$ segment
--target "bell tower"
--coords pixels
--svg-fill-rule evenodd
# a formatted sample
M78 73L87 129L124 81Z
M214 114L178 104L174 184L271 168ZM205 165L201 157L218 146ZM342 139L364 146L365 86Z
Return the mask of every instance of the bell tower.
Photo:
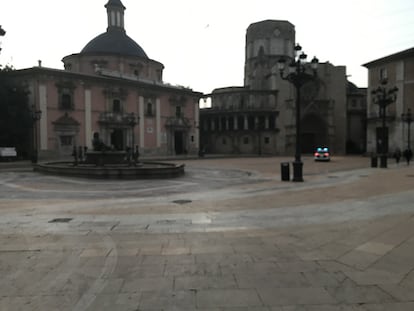
M295 31L294 25L287 21L279 20L267 20L255 23L249 26L247 30L246 37L245 68L244 85L250 87L250 89L274 89L276 86L275 68L278 60L282 57L289 59L294 57Z

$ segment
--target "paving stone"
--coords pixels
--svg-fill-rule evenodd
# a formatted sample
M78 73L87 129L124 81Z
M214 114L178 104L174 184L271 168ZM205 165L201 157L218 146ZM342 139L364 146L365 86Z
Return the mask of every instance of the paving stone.
M369 267L377 261L382 256L358 250L354 250L337 259L338 262L342 263L351 267L353 267L359 270L364 270Z
M259 288L258 292L265 305L270 306L288 306L301 305L328 304L332 304L337 303L329 294L324 288L308 287L303 287L301 288Z
M390 311L388 310L397 311L410 311L414 310L414 302L410 302L400 303L396 302L397 303L372 304L365 304L364 307L366 311Z
M213 289L231 289L238 288L238 285L234 277L229 275L227 276L184 276L176 277L174 283L174 290L192 290Z
M332 297L334 297L337 303L348 304L357 304L376 303L380 303L393 302L394 300L391 296L377 286L372 285L362 286L358 286L349 281L347 281L336 287L326 287L327 290Z
M235 289L213 289L209 290L203 290L197 291L197 307L201 308L234 307L252 307L263 306L263 305L256 291L255 290Z
M356 283L360 285L364 285L387 284L396 284L400 283L404 276L404 275L381 270L372 269L368 269L364 271L356 271L350 272L348 271L344 272L346 276L353 280Z
M311 285L302 273L298 273L294 272L290 273L264 273L260 274L248 273L247 272L242 274L235 274L235 277L240 288L291 288L306 287L310 287Z
M392 284L380 284L382 285L378 285L382 290L386 292L391 296L398 301L405 302L414 301L414 286L408 286Z
M173 278L157 277L159 278L141 278L129 280L126 280L123 285L121 291L123 293L133 293L153 291L157 290L161 292L168 291L172 291L173 287Z
M385 254L394 248L394 244L387 244L376 242L368 242L364 244L359 246L355 249L355 250L369 253L380 256Z

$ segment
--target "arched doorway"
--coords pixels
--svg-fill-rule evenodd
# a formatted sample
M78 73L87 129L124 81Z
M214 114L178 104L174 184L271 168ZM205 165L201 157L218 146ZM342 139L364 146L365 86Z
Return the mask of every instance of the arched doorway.
M330 147L329 145L328 132L328 128L325 120L319 116L314 114L310 114L305 116L302 120L302 124L301 145L302 153L313 153L315 147L320 146L325 146Z

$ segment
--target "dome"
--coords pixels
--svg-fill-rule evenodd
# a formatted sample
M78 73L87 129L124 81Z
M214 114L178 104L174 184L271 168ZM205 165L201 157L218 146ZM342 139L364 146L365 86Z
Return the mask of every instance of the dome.
M149 59L147 55L141 47L132 39L127 35L124 26L124 14L125 8L121 1L122 0L109 0L105 7L107 9L108 25L107 31L99 35L90 41L82 50L80 54L98 54L119 55L137 57Z
M99 35L93 39L82 49L81 54L114 54L121 55L138 57L143 58L148 58L148 57L144 50L132 39L122 30L108 30L108 31Z

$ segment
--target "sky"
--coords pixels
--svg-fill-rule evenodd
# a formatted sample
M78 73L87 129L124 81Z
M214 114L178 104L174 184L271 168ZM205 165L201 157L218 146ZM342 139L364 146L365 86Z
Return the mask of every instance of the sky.
M322 63L327 61L338 66L346 66L348 79L360 87L367 87L367 71L361 64L414 47L414 0L298 0L294 1L266 0L122 0L125 7L125 27L127 34L139 44L150 58L165 64L163 79L166 83L184 86L206 94L211 93L216 87L243 86L245 53L245 37L248 26L252 23L268 19L287 20L295 25L296 39L310 59L315 55ZM64 56L80 52L91 39L106 31L107 21L105 5L108 0L0 0L0 24L7 34L1 40L0 65L11 65L17 69L36 66L41 59L43 66L58 69L64 69L61 60Z

